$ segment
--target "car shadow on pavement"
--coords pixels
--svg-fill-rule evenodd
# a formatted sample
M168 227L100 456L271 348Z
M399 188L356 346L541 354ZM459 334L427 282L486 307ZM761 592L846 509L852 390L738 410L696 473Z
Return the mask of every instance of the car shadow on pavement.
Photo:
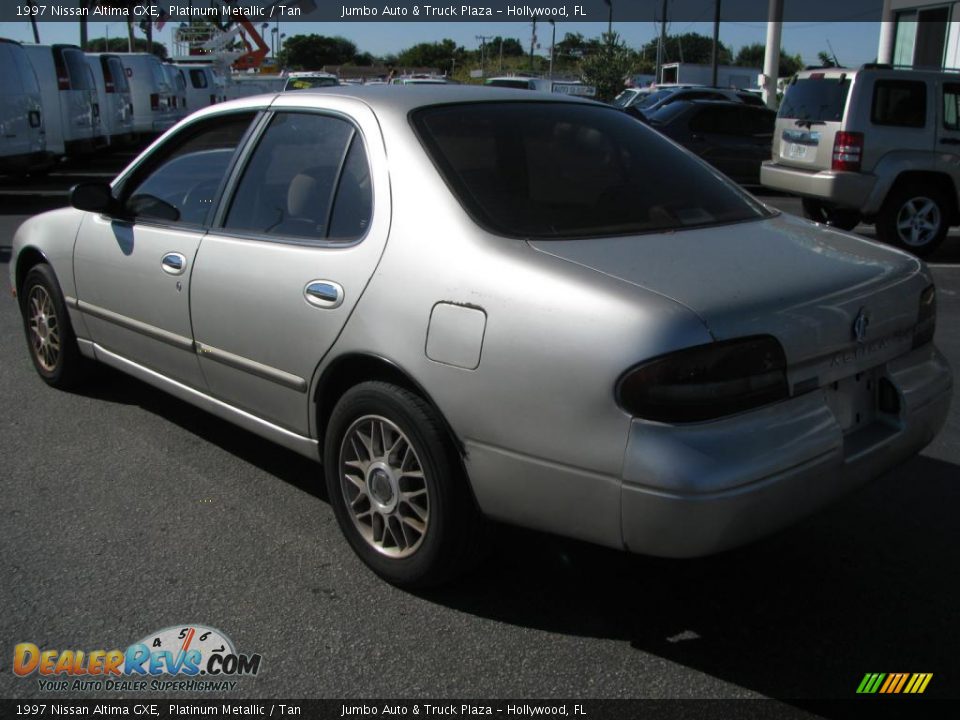
M865 672L933 672L926 698L959 696L955 649L960 646L957 600L960 595L960 536L955 510L960 502L960 466L920 455L835 505L778 534L741 549L702 559L670 560L638 556L537 532L502 526L496 528L489 554L479 567L448 587L418 593L424 600L487 619L547 632L617 641L744 688L806 707L804 700L852 698ZM123 374L104 368L99 379L79 394L99 400L141 407L327 503L317 464ZM831 708L816 708L817 712L832 718ZM632 690L643 696L642 682Z
M205 440L244 461L325 502L327 497L320 467L318 463L249 432L137 379L99 364L93 369L94 377L82 388L70 391L75 394L101 401L137 406L164 419Z
M855 698L855 691L866 672L933 672L926 696L957 697L960 687L955 674L960 625L957 621L957 599L960 594L960 547L956 509L960 494L960 467L921 455L838 504L777 535L733 552L696 560L666 560L631 555L536 533L503 528L490 557L478 571L450 588L425 594L432 601L497 621L551 632L626 641L634 648L778 699ZM641 683L633 691L644 694Z

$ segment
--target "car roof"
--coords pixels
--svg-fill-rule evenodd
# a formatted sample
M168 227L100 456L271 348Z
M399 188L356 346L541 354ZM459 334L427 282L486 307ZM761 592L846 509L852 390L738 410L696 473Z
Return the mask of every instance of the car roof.
M531 91L518 95L515 89L486 86L426 84L405 86L387 85L366 86L362 85L343 85L336 87L299 90L294 97L289 94L282 96L286 105L293 97L307 98L312 95L325 96L334 95L356 99L365 103L375 110L379 109L406 112L422 107L444 104L458 104L476 102L558 102L603 105L594 101L564 94L535 91ZM272 93L267 98L279 97Z

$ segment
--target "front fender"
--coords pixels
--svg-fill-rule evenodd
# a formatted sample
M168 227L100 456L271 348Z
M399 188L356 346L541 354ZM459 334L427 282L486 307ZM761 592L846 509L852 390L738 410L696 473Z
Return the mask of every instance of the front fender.
M32 217L21 224L14 236L9 268L11 288L18 293L20 283L34 261L39 256L52 267L65 298L77 298L73 267L73 253L77 235L85 213L73 208L61 208ZM69 314L76 335L81 338L90 338L82 317L68 302Z

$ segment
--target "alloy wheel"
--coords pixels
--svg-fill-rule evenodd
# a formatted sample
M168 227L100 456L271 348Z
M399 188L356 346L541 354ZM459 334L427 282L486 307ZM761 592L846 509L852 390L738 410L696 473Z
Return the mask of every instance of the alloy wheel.
M339 454L340 486L351 519L366 543L378 552L392 558L405 558L416 552L426 536L430 519L430 499L422 464L415 448L407 436L398 426L386 418L378 415L366 415L355 420L344 435Z
M942 221L941 210L937 203L928 197L913 197L902 204L897 216L896 225L898 234L903 244L912 247L923 247L932 241L938 234Z

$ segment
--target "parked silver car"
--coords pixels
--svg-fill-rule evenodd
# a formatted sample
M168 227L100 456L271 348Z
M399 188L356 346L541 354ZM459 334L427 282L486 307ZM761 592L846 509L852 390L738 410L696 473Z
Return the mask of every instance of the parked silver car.
M923 262L902 252L771 210L670 141L611 107L554 94L444 86L435 88L348 87L246 98L198 111L158 140L110 185L82 184L72 191L72 206L30 219L17 231L10 266L33 362L44 381L61 388L79 381L85 360L98 360L323 463L330 501L347 539L366 564L390 581L407 587L439 582L466 567L484 543L483 519L491 518L642 553L683 558L725 550L782 528L918 452L937 434L947 415L953 379L933 341L936 307L932 277Z

